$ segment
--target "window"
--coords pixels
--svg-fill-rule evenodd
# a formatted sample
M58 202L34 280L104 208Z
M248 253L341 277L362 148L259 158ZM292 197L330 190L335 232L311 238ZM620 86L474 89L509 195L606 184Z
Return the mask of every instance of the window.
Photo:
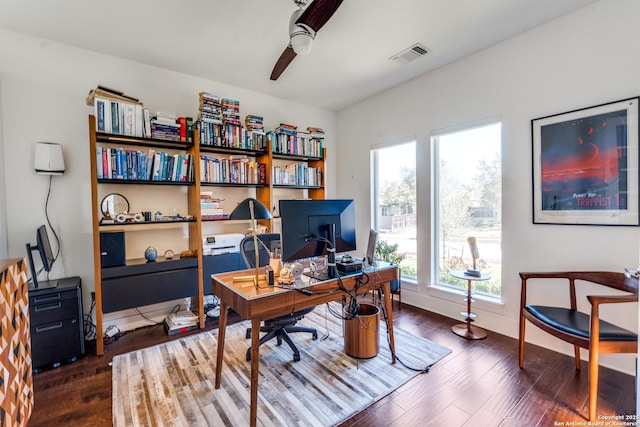
M431 138L434 149L434 225L433 242L435 277L435 284L466 289L467 282L452 277L449 272L455 270L465 270L473 265L467 241L468 236L476 236L480 257L477 267L491 275L492 280L474 283L476 292L495 297L501 297L501 214L502 206L501 197L502 191L501 178L501 123L494 123L448 132L439 133Z
M391 260L398 262L404 278L416 278L417 255L416 244L416 154L415 141L410 141L373 149L371 153L372 171L372 227L379 232L378 243L379 247L383 252L388 253Z

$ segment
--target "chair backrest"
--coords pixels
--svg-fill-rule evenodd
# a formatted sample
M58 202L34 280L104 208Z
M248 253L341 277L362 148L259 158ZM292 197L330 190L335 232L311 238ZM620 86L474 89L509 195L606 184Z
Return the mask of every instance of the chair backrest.
M260 242L262 242L272 253L276 250L280 250L280 233L267 233L265 234L258 234L257 237L259 240L258 244L259 262L259 266L261 267L269 264L270 255L265 248ZM255 268L255 261L254 242L253 235L250 235L243 238L240 244L240 252L247 268Z

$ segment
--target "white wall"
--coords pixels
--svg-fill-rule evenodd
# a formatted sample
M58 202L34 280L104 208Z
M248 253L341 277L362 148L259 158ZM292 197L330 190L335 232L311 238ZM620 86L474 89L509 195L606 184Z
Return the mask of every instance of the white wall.
M4 174L0 173L0 259L8 258L7 251L7 232L6 213L5 182L5 178ZM2 95L0 90L0 164L2 164L2 159L5 159L4 153L2 135L3 137L2 128L2 109L1 111L2 103ZM1 78L0 80L0 88L1 90Z
M281 122L295 123L302 128L317 126L326 129L328 151L332 152L335 146L336 126L335 112L299 104L216 82L193 77L6 31L0 31L0 56L1 130L0 193L2 197L2 181L6 178L6 198L0 199L0 232L3 216L2 206L6 204L8 257L21 257L25 255L24 243L35 242L35 229L45 223L44 206L49 177L36 175L33 169L33 146L36 141L56 142L63 145L67 173L54 179L49 211L53 224L59 228L63 244L62 258L56 264L50 278L77 275L82 278L85 312L89 307L90 291L94 290L93 271L89 154L88 114L93 114L93 107L85 106L85 98L90 90L100 84L117 89L141 99L151 111L164 110L195 117L198 109L198 91L210 91L220 96L240 100L241 115L256 114L264 116L266 128L273 129ZM327 167L327 190L329 194L335 193L335 155L331 153ZM220 232L219 228L209 227L208 232ZM0 234L0 249L5 237Z
M458 319L463 304L439 298L427 292L428 276L425 268L429 264L430 216L429 134L435 130L497 116L501 118L503 125L503 314L477 307L477 325L514 337L518 334L520 286L518 272L542 270L615 270L637 266L640 258L639 230L634 227L532 225L531 132L530 121L535 118L640 95L640 26L636 23L640 12L640 2L633 0L599 1L585 8L340 111L338 115L338 161L339 197L356 197L359 221L358 235L364 244L369 219L369 170L358 163L357 170L352 159L360 158L374 145L411 136L418 137L418 234L421 263L418 268L420 286L414 290L403 289L403 301ZM571 354L570 347L528 326L527 340ZM617 307L608 313L631 330L637 330L637 308L630 305L624 309ZM602 363L633 374L635 358L631 355L603 357ZM545 298L565 299L557 289L550 289Z

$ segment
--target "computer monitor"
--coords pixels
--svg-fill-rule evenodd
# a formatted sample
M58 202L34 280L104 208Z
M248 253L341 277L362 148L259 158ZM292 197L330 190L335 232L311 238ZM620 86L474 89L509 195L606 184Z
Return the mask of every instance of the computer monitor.
M37 278L38 272L34 262L34 258L32 252L36 251L39 253L42 264L42 268L47 272L50 272L55 261L55 257L51 248L46 227L47 226L43 225L36 230L36 244L34 245L27 243L26 246L27 256L29 261L32 279L32 286L34 289L43 288L43 286L39 285ZM47 281L45 287L49 288L57 286L57 281Z
M355 209L353 200L343 199L307 200L280 200L282 258L283 262L288 262L301 259L318 257L327 254L327 268L323 273L316 272L315 278L336 278L335 253L356 250Z

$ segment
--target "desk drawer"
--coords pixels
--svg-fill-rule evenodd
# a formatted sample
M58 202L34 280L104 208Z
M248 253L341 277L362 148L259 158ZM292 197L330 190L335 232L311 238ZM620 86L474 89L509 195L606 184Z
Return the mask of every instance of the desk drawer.
M66 299L58 300L54 299L48 302L32 305L30 309L31 325L34 326L43 324L64 319L78 319L80 315L78 301L77 299Z
M31 325L32 352L33 367L40 367L44 365L65 360L81 355L84 351L84 340L82 334L82 326L77 316L73 319L59 320L39 325Z
M77 299L79 294L79 288L71 288L64 290L59 290L43 292L29 291L29 304L33 306L41 304L48 304L54 302L72 299Z

